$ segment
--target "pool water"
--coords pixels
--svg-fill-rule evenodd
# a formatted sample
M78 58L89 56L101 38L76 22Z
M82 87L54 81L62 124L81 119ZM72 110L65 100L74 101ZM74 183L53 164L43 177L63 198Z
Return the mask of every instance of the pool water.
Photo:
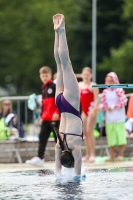
M119 169L107 170L90 170L86 171L86 178L83 178L79 181L73 180L70 172L67 176L70 176L68 177L63 176L58 179L55 176L53 170L26 171L20 172L0 173L0 200L13 200L17 199L22 200L133 200L133 168L117 168Z

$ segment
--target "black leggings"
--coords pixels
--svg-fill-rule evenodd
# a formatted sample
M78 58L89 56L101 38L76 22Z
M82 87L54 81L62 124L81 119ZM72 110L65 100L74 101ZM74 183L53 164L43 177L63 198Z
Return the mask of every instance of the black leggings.
M55 142L57 142L57 138L55 132L53 130L52 124L54 124L57 129L59 129L59 125L60 121L53 122L49 121L42 121L41 129L39 137L39 142L38 157L40 157L42 159L44 158L45 152L46 147L49 136L51 131L54 133Z

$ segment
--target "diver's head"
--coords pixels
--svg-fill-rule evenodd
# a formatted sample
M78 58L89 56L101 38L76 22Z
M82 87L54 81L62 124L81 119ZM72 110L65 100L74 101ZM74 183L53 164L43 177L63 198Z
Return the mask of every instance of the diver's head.
M74 158L71 152L69 151L64 151L61 153L60 162L61 160L61 165L67 168L73 168L74 166Z

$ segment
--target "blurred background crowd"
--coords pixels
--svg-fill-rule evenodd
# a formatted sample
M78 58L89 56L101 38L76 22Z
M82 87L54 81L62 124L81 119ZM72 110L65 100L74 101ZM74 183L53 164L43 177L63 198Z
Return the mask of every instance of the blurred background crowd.
M92 0L77 0L76 3L71 0L64 1L51 0L53 1L42 0L38 1L34 0L24 1L20 0L19 2L16 0L10 2L7 0L0 0L0 5L1 9L0 14L0 33L1 31L0 40L1 45L0 50L0 65L1 69L0 78L0 86L3 90L0 93L5 92L4 94L13 95L28 95L34 92L38 94L40 93L40 86L39 88L40 81L36 73L39 70L40 66L47 65L53 69L53 72L56 72L56 66L53 53L54 40L54 36L52 20L52 16L57 12L62 13L66 16L66 26L69 49L75 73L80 73L84 66L91 66L92 24ZM132 83L132 67L133 59L132 55L133 45L133 25L132 21L133 15L133 4L132 0L97 0L97 78L96 83L102 83L106 74L111 71L115 71L118 75L121 83Z
M53 50L54 48L54 34L52 20L52 16L56 13L62 13L66 16L66 26L68 43L70 55L74 70L79 82L84 78L81 76L82 70L86 65L91 67L92 59L92 0L77 0L76 2L72 0L66 0L60 1L54 0L50 1L44 0L15 1L0 0L0 45L0 104L0 141L11 139L25 138L33 133L37 140L40 132L41 93L40 95L41 87L38 72L41 66L46 65L50 66L54 75L53 79L56 79L56 67ZM117 74L121 83L133 83L133 58L132 54L133 50L133 25L132 21L133 17L133 0L97 0L97 60L96 81L98 84L105 83L105 78L108 73L112 71ZM133 129L132 92L133 90L125 90L128 100L127 104L125 106L126 112L125 127L127 131L126 133L128 137L132 137ZM95 122L95 128L93 132L95 137L106 136L105 125L105 113L100 111ZM18 98L13 99L12 101L11 96L23 96L23 102ZM33 129L28 128L33 124ZM101 98L99 93L99 102ZM4 96L8 97L3 100ZM50 137L53 137L51 132ZM4 130L3 134L1 130Z

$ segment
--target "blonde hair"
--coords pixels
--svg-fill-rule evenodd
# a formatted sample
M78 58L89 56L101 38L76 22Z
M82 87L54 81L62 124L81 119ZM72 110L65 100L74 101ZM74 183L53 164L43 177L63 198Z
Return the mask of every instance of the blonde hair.
M89 67L85 67L82 69L82 73L85 71L87 71L91 73L92 75L92 69Z
M39 73L42 74L46 74L47 73L52 74L52 72L51 68L47 66L44 66L40 68Z

